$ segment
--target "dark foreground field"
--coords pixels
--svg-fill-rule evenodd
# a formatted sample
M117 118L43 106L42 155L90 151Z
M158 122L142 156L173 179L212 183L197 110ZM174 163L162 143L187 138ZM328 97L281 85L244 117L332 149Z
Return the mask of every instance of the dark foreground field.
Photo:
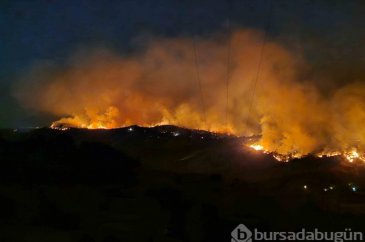
M339 157L322 159L310 157L286 163L279 163L270 156L252 151L244 147L245 139L218 135L206 132L186 130L170 126L151 128L134 127L112 130L83 130L73 129L65 131L45 129L27 130L2 130L0 137L0 242L32 241L36 242L49 241L101 242L134 241L158 242L171 241L230 241L230 233L240 222L251 228L255 227L263 231L294 231L318 228L324 231L342 231L346 228L359 231L365 231L365 168L361 165L350 165L342 161Z

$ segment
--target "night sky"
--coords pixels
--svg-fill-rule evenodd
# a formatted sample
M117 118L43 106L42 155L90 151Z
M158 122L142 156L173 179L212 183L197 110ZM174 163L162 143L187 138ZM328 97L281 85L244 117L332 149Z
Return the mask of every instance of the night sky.
M24 72L28 70L33 63L49 61L62 65L70 55L76 51L98 48L106 48L125 56L139 49L145 39L157 37L197 36L208 36L214 33L227 32L227 21L231 15L232 28L251 28L265 30L271 0L232 0L232 12L229 11L230 2L221 0L198 1L188 0L122 0L116 1L46 0L32 1L2 0L0 6L0 127L25 127L45 124L46 118L24 111L12 95L13 86ZM268 33L269 37L290 48L302 48L306 60L312 64L310 74L317 76L326 76L337 84L345 83L365 76L365 51L363 46L365 38L365 1L340 1L332 0L322 1L304 0L296 1L272 0L272 14L270 27Z

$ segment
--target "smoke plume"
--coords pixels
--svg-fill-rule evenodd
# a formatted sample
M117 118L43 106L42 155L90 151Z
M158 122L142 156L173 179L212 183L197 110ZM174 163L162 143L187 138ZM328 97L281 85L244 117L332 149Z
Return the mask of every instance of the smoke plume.
M260 56L263 46L263 33L251 30L236 30L229 39L214 38L197 40L196 45L200 83L198 78L192 38L155 39L149 42L143 50L128 56L122 56L107 50L97 50L76 54L63 66L44 64L34 65L28 73L18 83L14 91L15 95L22 105L32 111L49 113L60 118L55 124L87 128L113 128L135 124L145 126L161 124L172 124L191 128L230 133L238 135L261 135L260 143L266 150L280 154L297 156L311 153L338 152L347 152L353 149L365 151L365 130L362 126L365 120L365 86L359 82L350 83L338 88L333 88L324 94L316 84L321 80L304 80L301 73L308 67L300 53L293 53L278 43L266 41L262 60ZM230 65L228 92L228 111L226 116L227 91L226 87L227 69L227 49L230 43L232 50Z

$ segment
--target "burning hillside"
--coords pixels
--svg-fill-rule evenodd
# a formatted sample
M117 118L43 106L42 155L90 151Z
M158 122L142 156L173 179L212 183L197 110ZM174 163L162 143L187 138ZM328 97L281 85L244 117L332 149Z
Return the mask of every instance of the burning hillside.
M330 156L336 154L343 154L350 162L357 159L364 160L365 144L365 130L362 125L365 118L365 85L350 80L347 85L330 89L325 93L314 84L322 81L306 79L302 75L307 66L298 51L288 49L276 42L270 40L266 45L261 71L257 71L263 39L262 33L250 30L237 30L230 39L224 41L218 38L200 39L197 46L201 84L201 93L197 84L192 47L192 40L188 38L158 39L150 42L143 51L127 56L119 56L108 51L102 50L76 54L66 65L61 67L50 64L35 65L15 89L15 95L26 108L53 115L60 118L52 127L103 128L107 129L131 125L152 126L163 124L172 124L189 128L246 136L258 135L262 138L254 144L253 148L276 154L279 159L285 160L310 154ZM227 67L225 61L227 41L231 43L233 49L228 94L228 108L226 111L226 96L227 92L224 81Z

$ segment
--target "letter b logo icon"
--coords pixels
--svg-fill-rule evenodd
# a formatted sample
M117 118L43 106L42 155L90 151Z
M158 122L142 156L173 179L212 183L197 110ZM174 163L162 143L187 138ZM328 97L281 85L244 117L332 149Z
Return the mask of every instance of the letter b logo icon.
M241 224L240 224L232 231L231 235L232 237L231 242L252 242L252 233L245 225Z

